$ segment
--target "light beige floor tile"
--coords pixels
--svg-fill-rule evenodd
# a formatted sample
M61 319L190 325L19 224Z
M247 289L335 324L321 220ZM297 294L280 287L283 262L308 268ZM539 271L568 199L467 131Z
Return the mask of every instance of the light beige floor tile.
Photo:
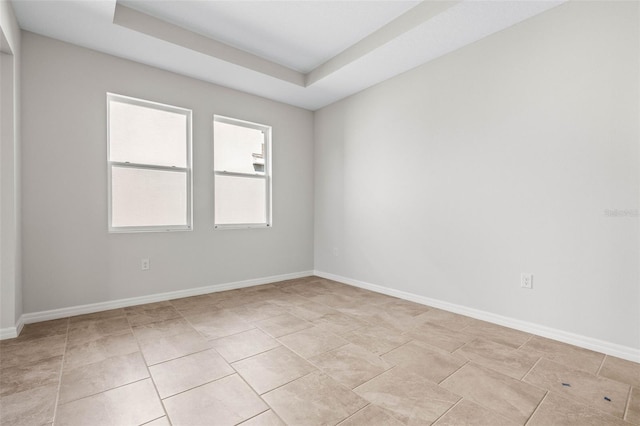
M177 318L164 321L155 322L132 327L133 333L138 340L152 340L184 333L187 333L195 331L185 319L181 318Z
M312 321L313 324L340 335L348 333L357 329L371 324L341 312L336 311L325 315Z
M330 332L317 327L312 327L278 338L279 341L293 351L304 358L309 358L313 356L318 355L349 343L348 341Z
M310 361L324 372L340 383L349 388L352 389L380 374L392 367L392 365L386 362L378 356L365 350L365 349L356 345L350 344L309 359Z
M630 397L625 418L627 421L640 426L640 388L632 388Z
M469 360L519 380L530 370L539 359L539 356L525 351L516 350L511 347L482 339L475 339L459 349L454 353Z
M29 364L21 364L0 369L0 396L5 396L30 389L54 384L58 384L62 363L62 356L57 356Z
M284 307L270 302L255 302L230 309L247 322L253 322L265 320L269 318L285 314L287 311Z
M139 351L138 345L131 331L123 334L108 336L84 343L68 347L65 354L64 365L65 370L71 369L101 361L113 356L125 355Z
M599 375L624 383L626 383L636 387L640 387L640 364L633 362L610 356L606 356L604 363L599 373Z
M425 321L453 331L460 331L465 328L478 322L477 320L461 315L457 314L434 308L432 308L427 312L420 315Z
M411 329L416 326L416 316L398 312L386 311L379 305L357 305L352 307L338 309L343 313L366 323L391 329L397 332L403 332Z
M193 308L210 307L215 306L216 300L215 298L208 294L200 295L177 299L173 299L169 301L174 308L179 311L188 310Z
M139 344L147 364L149 366L187 355L211 348L211 344L199 334L194 331L176 335L161 338L153 340L148 340L140 341Z
M272 408L287 424L296 425L321 425L334 424L350 416L368 403L350 390L342 386L326 375L319 372L314 372L263 395L264 399Z
M474 339L474 337L463 333L457 332L429 322L426 322L405 333L406 336L412 339L418 340L443 349L452 352L461 347L466 343Z
M189 355L159 364L154 365L149 368L161 398L165 398L195 387L221 378L234 373L233 369L214 349L204 351Z
M145 423L141 426L171 426L169 421L167 417L165 416L147 423Z
M212 314L224 310L216 304L205 304L199 305L193 304L195 305L186 305L175 309L184 317L188 318L200 315Z
M304 283L302 284L298 284L290 286L284 290L288 292L298 295L307 299L310 297L314 297L323 294L327 293L326 289L318 288L317 290L314 286L309 283Z
M45 386L33 388L28 390L6 396L0 397L0 424L16 426L26 426L47 424L53 421L54 411L56 403L57 393L58 388L57 384L53 384Z
M506 418L497 413L476 404L466 399L463 399L436 422L433 426L458 426L462 425L469 426L517 426L521 424Z
M584 370L593 374L597 372L604 358L604 354L599 353L571 345L537 336L533 336L520 350L530 352L545 357L545 358L573 368Z
M69 319L71 325L82 322L87 321L96 321L101 320L118 317L124 317L125 315L124 309L120 308L115 309L86 314L74 316Z
M186 317L190 324L207 339L215 339L231 335L254 328L252 324L246 322L239 316L231 311L226 309Z
M44 337L49 337L59 335L66 335L69 323L69 318L63 318L61 319L46 321L30 324L26 324L23 328L19 337L15 340L21 340L23 341L31 339L38 339Z
M527 425L536 426L561 425L566 426L587 426L618 425L623 426L628 424L618 418L613 417L606 414L586 405L578 403L562 397L550 391L535 412Z
M58 406L55 422L56 426L76 426L80 425L105 426L140 425L163 416L164 411L150 379L146 379L141 381L130 384L95 395Z
M308 321L312 321L317 319L327 314L333 313L337 313L338 311L332 308L325 305L310 301L305 298L303 303L298 303L288 309L289 313L290 313L300 318Z
M396 331L383 327L370 325L362 327L343 335L345 339L377 355L381 355L390 351L408 342L411 338Z
M431 309L427 306L417 303L400 299L392 299L378 306L380 309L393 314L407 315L412 316L417 316L421 314L425 313Z
M19 343L15 343L17 339L13 339L0 341L0 368L5 368L22 364L31 364L39 361L57 356L63 355L66 343L66 335L56 335L37 339L21 340ZM8 344L12 340L14 343Z
M463 333L478 338L478 337L517 349L530 339L531 335L523 332L487 322L477 321L475 324L468 327L463 330Z
M470 363L466 365L442 382L441 386L478 404L517 422L523 423L528 419L544 396L545 391L502 374Z
M396 418L406 424L431 424L457 402L460 397L437 385L422 376L402 367L397 367L387 371L373 379L354 389L355 392L370 402L386 410Z
M258 394L262 394L270 390L294 380L315 370L315 367L285 347L280 347L231 364L235 370L255 389Z
M211 425L214 421L216 426L235 425L256 415L268 409L267 405L261 400L241 378L234 374L163 400L170 420L173 426Z
M278 337L286 335L306 328L310 328L313 324L290 314L284 314L262 321L256 322L255 324L266 333L274 337Z
M94 320L95 321L87 320L74 322L70 324L69 328L67 345L72 346L84 343L108 336L113 335L127 333L130 329L130 325L124 316L116 317Z
M418 341L412 341L382 356L383 359L393 365L400 365L406 367L432 381L438 383L453 373L461 367L467 362L464 358L434 347L430 347L426 344Z
M402 426L405 425L386 411L374 405L370 404L340 423L339 426Z
M598 409L619 418L623 417L630 386L625 384L602 377L595 376L582 370L572 369L566 366L543 358L524 379L526 382Z
M242 426L285 426L285 424L272 410L268 410L240 424Z
M307 319L293 312L292 310L294 307L304 305L309 303L316 304L297 294L289 292L281 291L279 296L269 301L270 302L286 308L288 312L300 317L304 319Z
M125 308L126 318L132 326L140 325L177 318L181 316L175 308L171 305L159 306L156 303L151 306L145 304L146 308L139 307L129 308Z
M333 308L342 308L355 307L363 304L359 300L354 297L339 294L331 293L330 290L322 294L313 295L308 297L312 302L320 303Z
M74 369L65 370L62 376L60 390L59 403L62 404L87 396L95 394L149 377L147 369L140 352L108 358L99 362L82 366Z
M229 362L234 362L280 346L279 342L262 331L258 329L252 329L240 333L210 341L211 345Z

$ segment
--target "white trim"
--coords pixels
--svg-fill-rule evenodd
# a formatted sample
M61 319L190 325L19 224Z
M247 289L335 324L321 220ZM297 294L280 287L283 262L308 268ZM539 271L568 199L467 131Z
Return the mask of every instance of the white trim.
M16 327L6 328L0 330L0 340L17 336L21 330L23 324L29 324L44 321L97 312L131 306L168 300L216 292L272 283L287 280L311 276L314 271L303 271L298 272L265 277L208 286L142 296L70 307L38 312L23 314L20 318Z
M106 96L107 127L106 144L107 149L108 211L108 232L113 234L124 233L178 231L191 231L193 227L193 196L192 131L192 110L185 108L117 94L107 91ZM111 106L112 102L131 105L183 115L186 119L186 167L163 166L151 164L131 163L111 160ZM143 225L129 226L113 226L112 219L113 206L112 185L113 167L184 173L186 178L186 225L147 226Z
M24 324L22 316L21 316L18 321L15 327L9 327L0 329L0 340L15 338L19 335L23 328Z
M214 229L218 230L231 229L244 229L268 227L273 227L272 206L273 202L272 173L272 126L214 114L212 123L213 139L213 151L215 152L216 137L215 124L220 123L253 129L262 132L264 138L263 147L264 170L262 174L256 174L233 172L215 169L215 154L214 155L214 165L213 169L214 181L213 195L215 199L216 178L220 176L248 178L263 179L265 187L265 222L256 224L237 223L223 224L216 223L217 219L214 210Z
M361 288L407 300L485 321L559 341L635 362L640 362L640 349L638 349L561 330L525 321L492 313L423 296L357 280L321 271L315 270L313 274L317 276Z

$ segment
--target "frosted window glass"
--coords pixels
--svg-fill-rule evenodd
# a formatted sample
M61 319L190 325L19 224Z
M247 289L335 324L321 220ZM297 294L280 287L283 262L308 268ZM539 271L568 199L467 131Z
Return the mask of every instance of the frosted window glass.
M259 130L216 121L214 123L214 170L241 173L264 174L264 165L263 150L264 136L263 132Z
M266 222L266 208L265 204L266 190L266 180L261 178L252 178L217 175L215 179L215 221L217 225L240 224L258 224Z
M110 161L134 163L187 168L187 115L115 101L111 99L110 104L109 129L110 133Z
M187 173L180 171L162 171L112 166L112 227L148 226L187 226Z

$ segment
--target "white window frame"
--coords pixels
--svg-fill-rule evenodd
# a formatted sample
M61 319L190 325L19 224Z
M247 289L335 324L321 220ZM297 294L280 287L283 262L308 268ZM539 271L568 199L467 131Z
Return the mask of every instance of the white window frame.
M213 188L215 201L215 182L216 176L242 177L260 179L265 180L265 198L266 222L262 223L221 224L216 224L215 209L214 207L214 229L219 230L237 229L258 228L268 228L273 227L272 212L272 166L271 155L272 149L271 145L272 135L272 127L267 125L252 122L219 115L214 115L213 122L213 141L214 147L213 151L215 152L215 123L219 122L258 130L262 132L264 136L264 174L256 173L247 173L231 172L215 169L215 160L213 164L214 184Z
M108 229L110 233L164 232L171 231L191 231L193 222L192 213L192 119L192 110L160 103L107 92L107 158L108 180ZM110 121L111 117L110 108L112 100L123 103L155 109L184 115L187 119L186 126L186 156L186 167L164 166L149 164L111 161L110 154L111 149L110 128ZM186 173L187 187L187 225L158 226L112 226L112 170L113 166L127 168Z

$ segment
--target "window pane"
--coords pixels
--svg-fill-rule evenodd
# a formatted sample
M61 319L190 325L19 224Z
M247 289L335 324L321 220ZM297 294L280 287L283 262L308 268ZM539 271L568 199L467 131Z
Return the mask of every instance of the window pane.
M235 172L239 173L264 174L264 136L263 132L259 130L231 124L214 121L214 166L215 170L220 171Z
M219 225L230 224L261 224L266 223L266 180L262 178L252 178L217 175L215 178L215 223Z
M150 170L112 166L112 227L143 226L182 226L187 225L187 172Z
M110 161L181 167L187 167L187 115L110 100L109 128L110 134Z

